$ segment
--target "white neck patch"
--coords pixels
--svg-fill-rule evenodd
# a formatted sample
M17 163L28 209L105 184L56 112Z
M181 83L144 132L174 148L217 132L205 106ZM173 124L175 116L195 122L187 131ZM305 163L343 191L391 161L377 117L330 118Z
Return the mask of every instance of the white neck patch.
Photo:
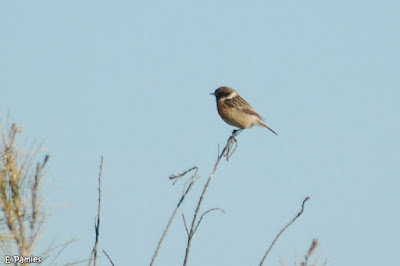
M231 99L239 95L236 93L238 92L234 91L233 92L229 94L229 95L222 98L222 100L229 99Z

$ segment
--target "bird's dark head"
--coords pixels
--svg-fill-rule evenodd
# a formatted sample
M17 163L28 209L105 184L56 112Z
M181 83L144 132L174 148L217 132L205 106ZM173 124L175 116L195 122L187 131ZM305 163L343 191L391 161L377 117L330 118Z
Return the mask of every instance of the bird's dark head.
M223 99L230 99L236 96L237 96L237 92L231 88L229 87L224 86L222 87L218 87L220 88L216 89L214 93L211 93L211 95L215 95L216 99L218 100Z

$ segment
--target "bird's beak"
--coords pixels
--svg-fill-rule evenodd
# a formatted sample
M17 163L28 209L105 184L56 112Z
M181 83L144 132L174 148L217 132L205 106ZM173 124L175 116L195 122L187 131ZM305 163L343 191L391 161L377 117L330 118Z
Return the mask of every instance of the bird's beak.
M210 95L215 95L215 93L210 93Z

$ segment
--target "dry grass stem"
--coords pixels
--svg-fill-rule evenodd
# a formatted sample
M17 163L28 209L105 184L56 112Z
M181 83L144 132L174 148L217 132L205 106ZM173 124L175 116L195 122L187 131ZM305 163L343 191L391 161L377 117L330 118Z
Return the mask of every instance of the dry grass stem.
M186 221L184 214L182 212L182 216L184 224L185 229L187 233L188 236L189 234L189 232Z
M205 216L206 215L211 212L214 211L219 211L223 213L226 213L225 210L218 208L213 208L205 212L201 215L199 220L194 230L194 234L196 232L198 228L201 223L202 220Z
M157 247L151 260L150 265L154 265L155 261L157 257L162 244L177 213L180 207L187 195L190 191L197 180L198 178L198 167L195 166L187 170L180 174L176 175L172 175L168 178L171 180L175 180L173 184L174 184L181 178L191 171L195 170L194 174L185 182L182 195L170 218L166 227L158 243ZM185 219L183 215L186 231L188 232Z
M313 239L310 247L306 255L305 254L305 258L304 262L302 262L301 266L306 266L308 265L308 261L313 254L317 247L318 247L319 243L318 239Z
M54 241L51 245L45 252L41 254L42 260L45 261L49 259L53 252L55 252L58 248L59 250L54 256L49 264L50 265L56 265L56 261L63 251L71 244L75 242L77 242L77 240L70 240L62 244L55 246L54 245Z
M108 254L107 254L105 250L103 250L104 255L105 254L112 266L114 266L114 264L112 260Z
M310 197L306 197L303 201L302 205L301 210L283 229L279 232L273 241L270 245L267 251L261 261L259 265L262 266L264 263L273 246L274 246L276 242L285 230L289 227L296 221L298 217L300 217L304 210L304 206L306 202L310 199Z
M25 257L31 255L45 219L45 213L41 206L40 197L41 180L43 175L43 171L49 159L47 154L42 162L38 162L35 168L31 167L34 159L34 155L37 151L24 154L16 150L16 136L23 131L15 124L13 124L7 128L8 132L7 134L0 125L2 139L0 147L0 235L1 239L0 244L1 249L9 254L19 254Z
M235 137L243 130L234 130L228 140L227 143L222 151L219 155L212 171L204 187L195 211L191 224L190 229L187 229L188 235L187 243L184 260L183 265L186 266L188 262L191 245L193 237L202 219L207 212L202 215L198 221L198 217L203 200L209 186L212 180L220 162L223 157L226 157L227 161L228 161L235 151L237 147L237 141Z
M97 264L97 254L99 238L100 230L100 226L101 206L101 199L102 195L101 190L103 167L103 156L101 156L101 159L99 172L98 183L99 181L98 190L98 211L97 216L95 219L95 242L91 255L89 262L89 266L90 265L93 260L93 265L96 266Z
M316 239L313 239L309 249L307 253L304 257L304 261L300 263L300 266L307 266L309 265L309 261L311 257L314 253L317 248L318 248L319 244L319 240L315 238ZM319 256L317 256L317 257L314 262L314 263L309 266L314 266L319 264ZM325 263L326 265L326 262Z

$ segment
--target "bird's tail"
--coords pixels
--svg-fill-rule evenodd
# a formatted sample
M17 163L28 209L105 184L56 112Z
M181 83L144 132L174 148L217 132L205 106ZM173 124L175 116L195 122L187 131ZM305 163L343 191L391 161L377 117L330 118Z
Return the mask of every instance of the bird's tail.
M267 126L264 122L260 121L259 120L260 125L268 129L273 133L276 135L278 135L274 130Z

